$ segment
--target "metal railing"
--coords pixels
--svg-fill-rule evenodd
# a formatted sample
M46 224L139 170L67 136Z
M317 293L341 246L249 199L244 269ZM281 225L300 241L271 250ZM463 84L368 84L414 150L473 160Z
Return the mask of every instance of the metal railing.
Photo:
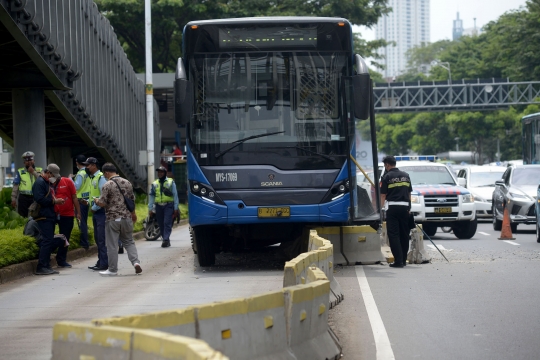
M540 81L526 82L505 82L492 80L463 81L450 83L432 82L424 82L416 84L391 83L386 86L378 86L374 87L375 109L378 113L390 112L439 111L480 110L487 110L507 107L511 105L522 105L534 103L540 103Z
M146 188L146 167L138 166L139 150L146 149L145 85L138 79L110 23L99 11L96 4L90 0L0 0L1 5L22 33L16 37L18 42L24 42L31 58L51 82L56 90L46 90L45 94L87 143L97 147L106 159L115 163L123 174L136 185ZM160 125L155 121L155 127Z

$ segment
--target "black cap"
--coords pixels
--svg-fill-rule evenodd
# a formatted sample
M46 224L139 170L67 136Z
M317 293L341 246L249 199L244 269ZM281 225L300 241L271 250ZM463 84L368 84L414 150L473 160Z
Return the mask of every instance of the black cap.
M396 160L394 156L388 155L383 158L383 163L388 164L392 166L395 166L396 164Z
M85 160L87 161L82 162L83 165L96 164L96 165L98 164L98 160L97 159L93 157L90 157Z
M167 169L163 166L161 166L157 168L156 171L160 171L167 172Z
M86 160L87 159L85 155L84 155L81 154L76 156L75 161L80 164L83 164Z

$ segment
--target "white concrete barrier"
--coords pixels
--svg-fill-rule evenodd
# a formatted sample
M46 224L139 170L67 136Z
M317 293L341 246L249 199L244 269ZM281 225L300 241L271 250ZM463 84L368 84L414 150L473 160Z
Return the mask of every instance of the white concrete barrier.
M364 226L323 227L315 229L318 235L330 241L334 247L333 251L335 264L349 265L362 264L373 264L382 262L386 262L386 258L382 252L380 235L371 227L366 225Z
M187 360L224 360L229 359L211 348L203 341L186 337L168 334L160 331L150 330L143 330L112 326L98 326L90 324L71 322L60 322L54 326L53 333L52 360L70 360L74 359L89 360L162 360L168 359Z

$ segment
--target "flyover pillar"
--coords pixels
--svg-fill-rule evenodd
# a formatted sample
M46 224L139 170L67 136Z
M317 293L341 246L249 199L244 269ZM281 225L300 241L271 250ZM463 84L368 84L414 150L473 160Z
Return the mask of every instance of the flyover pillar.
M44 97L44 91L40 89L12 89L12 96L13 127L14 153L14 160L16 169L23 167L22 154L27 151L32 151L35 155L35 163L36 167L47 167L46 146L45 114Z
M47 163L53 163L57 164L60 168L60 173L62 177L67 177L74 172L74 168L75 162L71 155L71 148L67 147L56 147L52 148L48 148L48 156Z

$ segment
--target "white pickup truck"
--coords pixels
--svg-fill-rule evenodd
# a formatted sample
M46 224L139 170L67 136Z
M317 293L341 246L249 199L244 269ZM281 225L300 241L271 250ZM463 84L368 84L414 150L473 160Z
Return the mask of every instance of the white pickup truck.
M448 167L443 164L424 161L398 161L396 166L410 175L413 189L411 196L411 210L417 224L421 224L427 235L434 236L438 227L451 227L455 236L460 239L470 239L476 234L477 226L474 197L463 185L463 179L457 180Z

